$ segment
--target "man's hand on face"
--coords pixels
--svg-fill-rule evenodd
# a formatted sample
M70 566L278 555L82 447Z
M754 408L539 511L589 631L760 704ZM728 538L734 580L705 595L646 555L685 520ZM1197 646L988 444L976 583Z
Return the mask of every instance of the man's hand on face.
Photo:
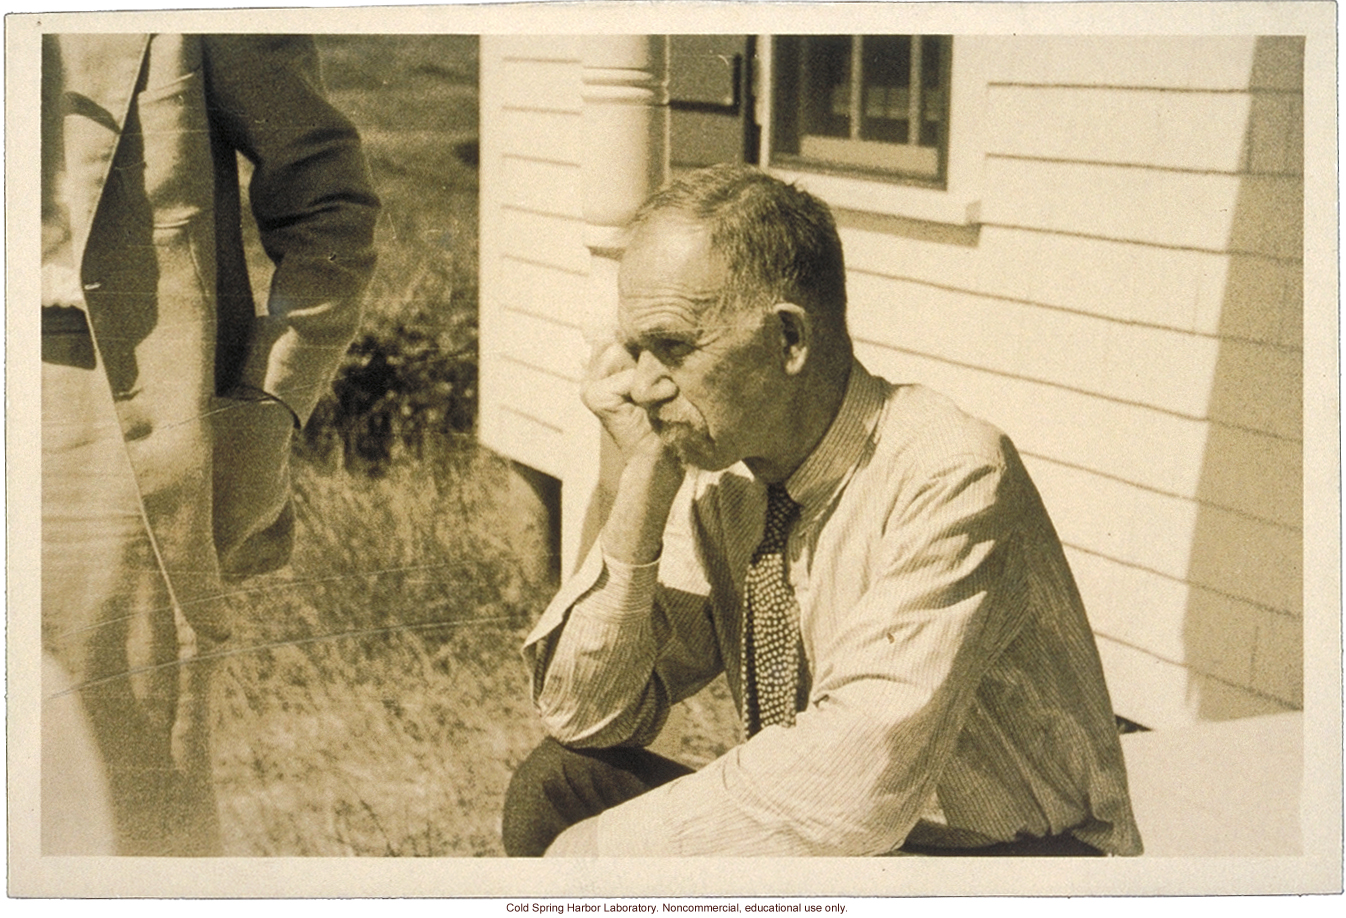
M637 457L652 459L669 458L662 454L672 453L654 430L646 410L634 402L631 395L636 376L636 362L622 344L613 341L596 353L588 368L583 394L583 402L600 420L621 451L627 461Z
M684 466L674 450L667 445L653 428L647 411L631 397L637 374L637 362L620 343L611 343L598 352L589 365L583 396L584 403L598 417L621 451L624 461L624 467L602 539L605 552L616 560L631 564L647 564L658 557L662 541L662 533L670 508L684 476Z

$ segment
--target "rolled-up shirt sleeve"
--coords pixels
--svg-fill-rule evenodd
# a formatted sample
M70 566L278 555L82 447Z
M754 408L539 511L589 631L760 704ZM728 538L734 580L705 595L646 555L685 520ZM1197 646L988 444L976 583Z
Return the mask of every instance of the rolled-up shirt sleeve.
M837 610L833 626L815 630L810 656L815 671L810 705L791 728L770 726L699 771L596 816L601 855L861 855L881 853L898 847L932 801L943 764L949 759L982 675L1017 632L1026 609L1014 572L1006 571L1006 543L1014 538L1015 483L1006 481L1004 465L979 457L957 457L892 509L882 542L884 567L855 607Z
M554 738L568 745L588 747L647 744L657 736L673 703L699 690L722 670L710 620L705 580L687 560L692 553L686 523L692 511L690 484L682 489L671 513L675 521L666 533L663 557L647 565L629 565L603 555L600 538L581 567L553 600L524 644L524 656L533 673L533 694L545 727Z
M550 654L535 701L548 732L562 743L586 746L611 746L650 739L662 723L662 690L652 675L658 652L652 618L658 563L633 567L600 555L601 566L594 584L570 611L563 629L551 636Z

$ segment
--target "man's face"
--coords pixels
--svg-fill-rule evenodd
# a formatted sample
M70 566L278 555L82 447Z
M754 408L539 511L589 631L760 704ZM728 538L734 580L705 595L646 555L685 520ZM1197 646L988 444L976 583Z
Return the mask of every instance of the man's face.
M714 471L760 454L777 407L773 392L781 379L761 312L742 316L716 307L728 277L724 264L710 249L708 229L679 214L656 215L637 231L623 258L619 274L619 318L622 340L637 366L631 398L644 408L656 433L687 464Z

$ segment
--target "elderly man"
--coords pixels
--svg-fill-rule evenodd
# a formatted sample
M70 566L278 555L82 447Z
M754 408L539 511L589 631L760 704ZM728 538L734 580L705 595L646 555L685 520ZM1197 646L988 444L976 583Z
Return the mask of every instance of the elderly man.
M655 195L637 214L619 275L620 341L596 358L584 396L626 458L610 516L591 556L557 596L526 643L538 706L551 735L517 771L506 802L503 840L513 855L872 855L892 852L982 854L1134 854L1141 851L1110 703L1086 616L1052 524L1006 436L919 385L894 385L870 374L854 358L846 327L843 253L831 214L818 199L753 169L725 166L694 173ZM745 741L697 772L640 748L658 734L671 705L695 692L723 671L742 717Z

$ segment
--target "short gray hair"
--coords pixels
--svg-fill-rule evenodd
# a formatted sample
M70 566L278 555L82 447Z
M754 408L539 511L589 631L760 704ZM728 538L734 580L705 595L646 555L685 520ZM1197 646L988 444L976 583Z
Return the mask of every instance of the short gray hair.
M766 309L778 302L789 300L844 333L846 301L844 257L835 222L827 205L809 193L751 166L723 164L685 174L651 196L637 211L630 228L637 229L659 213L680 212L709 228L711 249L724 261L730 278L721 307L747 310Z

